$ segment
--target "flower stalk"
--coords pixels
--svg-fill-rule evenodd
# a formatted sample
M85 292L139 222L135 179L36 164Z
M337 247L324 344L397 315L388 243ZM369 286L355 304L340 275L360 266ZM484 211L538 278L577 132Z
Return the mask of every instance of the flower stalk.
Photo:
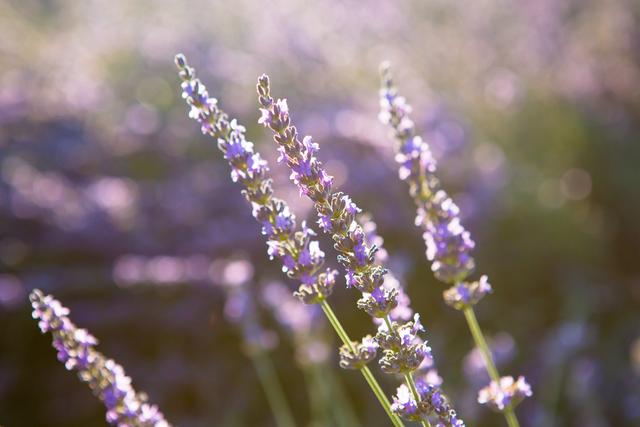
M258 79L257 89L261 115L258 122L271 129L280 154L278 160L285 163L291 171L290 178L298 187L301 195L307 196L314 204L320 228L334 239L334 247L339 254L337 258L344 270L347 287L356 289L362 294L356 306L375 319L388 319L388 314L398 307L398 289L384 286L384 278L388 270L375 260L376 247L367 244L365 231L356 218L360 210L347 194L332 191L333 180L316 156L319 146L307 135L300 141L296 127L292 124L287 101L271 97L269 77L264 75ZM375 337L366 337L356 346L346 342L340 352L341 358L340 364L342 368L358 369L375 358L377 349L381 347L383 356L379 360L380 368L387 374L406 374L415 372L426 358L432 359L430 346L418 335L424 331L417 312L412 321L403 322L399 321L381 323ZM464 426L462 422L447 403L445 412L423 400L430 396L417 394L413 397L404 395L407 399L394 398L391 411L410 421L423 421L436 414L444 426ZM408 387L404 385L397 390L404 392Z
M258 349L247 352L257 373L269 405L275 418L278 427L295 427L296 425L293 418L292 413L282 387L278 378L274 367L267 353Z
M312 239L315 235L314 231L303 223L301 231L296 230L295 217L285 202L274 197L267 164L253 148L253 144L244 138L245 128L229 118L217 105L217 100L209 96L205 86L195 76L195 71L187 64L184 55L177 55L175 59L182 82L183 97L190 107L189 116L199 122L203 133L217 140L219 148L231 167L231 179L244 185L243 194L251 204L253 216L262 226L262 234L267 237L268 254L271 259L278 258L281 262L283 271L289 278L296 279L301 283L294 295L306 304L321 304L322 308L344 345L354 348L351 340L331 309L326 299L332 292L335 282L337 271L331 269L321 270L324 260L324 253L320 250L318 242ZM399 427L403 424L389 409L390 405L379 385L365 365L360 371L385 410L394 426Z
M493 290L485 275L477 281L466 281L475 268L475 262L470 253L476 244L460 222L459 209L442 187L436 175L437 164L430 151L428 144L415 134L415 125L409 116L411 109L403 97L399 96L393 82L388 63L381 65L382 86L380 93L380 121L390 126L395 140L396 161L399 165L399 177L409 184L409 192L417 207L416 225L423 228L427 259L431 262L431 269L437 279L452 286L442 294L447 305L463 312L472 336L483 357L486 369L491 379L491 384L480 391L478 399L479 403L487 403L491 408L503 413L509 427L519 427L513 408L525 397L531 395L531 389L522 376L516 383L512 377L500 377L492 356L472 307Z
M33 318L37 320L42 333L51 332L53 339L53 346L57 351L58 360L63 363L68 370L76 370L80 380L88 385L92 391L106 406L106 421L111 425L122 427L170 427L157 406L149 404L147 394L133 390L130 379L125 373L123 367L96 350L97 339L84 329L77 328L68 317L70 311L51 295L45 295L37 288L29 296L33 309Z

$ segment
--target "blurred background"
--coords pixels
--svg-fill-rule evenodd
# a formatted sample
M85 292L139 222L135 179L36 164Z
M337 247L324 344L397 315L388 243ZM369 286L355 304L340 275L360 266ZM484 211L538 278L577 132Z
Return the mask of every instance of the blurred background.
M72 320L98 337L101 351L124 365L136 388L146 391L170 421L179 426L270 426L275 425L256 376L242 349L242 332L223 317L225 294L218 285L220 260L241 258L250 261L252 283L283 279L277 265L268 261L258 228L216 147L187 116L172 58L183 51L223 108L247 127L248 136L272 164L276 193L291 203L299 219L313 218L308 201L299 197L276 158L270 132L257 125L256 77L265 71L271 76L275 97L286 97L301 134L312 134L322 148L320 156L340 187L375 217L395 272L403 277L415 309L421 312L445 387L469 426L503 426L501 417L474 403L477 390L486 383L462 315L442 303L443 285L432 278L420 233L413 225L414 207L396 173L388 131L378 120L378 62L390 59L399 88L413 106L415 123L439 160L441 178L463 210L464 222L476 241L477 274L488 274L495 292L478 306L478 318L495 345L503 374L525 374L536 394L518 409L522 426L638 426L640 422L640 4L632 0L480 0L472 2L428 1L213 1L0 0L0 423L4 426L105 426L103 405L57 361L48 337L42 336L30 315L27 293L37 286L70 307ZM307 425L311 411L291 343L268 312L260 312L261 321L280 336L272 356L299 425ZM386 426L384 415L357 372L337 372L363 426ZM372 331L368 317L354 308L356 294L339 286L331 301L353 337ZM327 240L321 241L331 263L336 257ZM396 382L382 378L384 389L391 395Z

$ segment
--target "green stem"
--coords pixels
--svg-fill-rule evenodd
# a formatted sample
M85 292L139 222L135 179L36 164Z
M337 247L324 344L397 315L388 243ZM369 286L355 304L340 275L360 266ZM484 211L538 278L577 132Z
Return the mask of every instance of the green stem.
M478 322L472 306L466 306L463 311L468 325L476 345L480 351L488 373L492 380L498 384L500 380L500 375L497 369L488 345ZM509 427L519 427L519 422L511 406L509 406L502 412L505 418Z
M335 417L335 425L342 427L359 427L360 424L340 383L335 377L333 370L327 368L326 364L314 364L312 368L317 383L321 389L324 402L324 406L326 410L332 412ZM332 425L332 423L325 423L325 425Z
M265 393L267 399L275 418L278 427L295 427L295 423L280 382L278 381L275 369L268 356L264 351L257 349L252 349L248 351Z
M327 370L328 374L322 376L323 379L329 383L329 389L338 401L336 405L339 415L344 421L346 427L360 427L361 424L353 408L351 399L346 394L340 381L336 376L334 370Z
M365 379L374 393L393 424L396 427L402 427L404 426L401 420L392 412L390 403L379 384L367 366L366 365L359 369ZM351 352L355 353L355 349L351 340L344 329L327 301L323 300L320 305L332 326L341 340Z
M311 419L310 426L320 426L327 425L328 417L325 392L324 392L315 372L315 368L311 365L303 365L302 369L310 400L311 406Z
M416 404L420 402L421 400L420 396L417 389L415 382L411 373L406 373L405 376L406 381L410 388L414 398L416 402ZM430 422L426 419L421 421L421 424L426 427L431 427L431 426Z

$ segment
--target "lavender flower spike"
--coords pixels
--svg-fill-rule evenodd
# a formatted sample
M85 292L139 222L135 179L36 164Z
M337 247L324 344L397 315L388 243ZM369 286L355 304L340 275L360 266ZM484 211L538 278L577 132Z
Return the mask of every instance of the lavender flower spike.
M176 55L176 61L182 80L183 97L191 107L189 115L200 123L202 131L217 140L219 148L223 153L231 168L232 181L241 183L244 188L241 192L251 204L253 217L262 225L262 232L267 238L268 255L271 259L278 258L282 263L283 272L289 277L298 280L301 284L296 294L305 303L319 303L331 294L335 281L335 271L328 269L321 273L325 255L320 249L317 241L311 239L316 233L303 223L301 231L296 231L295 217L285 202L274 197L267 162L261 158L260 154L254 151L253 144L245 139L245 128L237 123L235 119L230 121L227 116L217 105L217 100L209 96L206 87L196 78L194 69L188 66L183 55Z
M347 194L332 191L332 178L326 172L316 155L319 148L308 135L300 142L296 127L292 125L286 101L281 99L276 100L271 97L268 77L264 75L258 79L257 89L261 113L260 123L271 129L280 154L280 158L291 170L291 180L300 188L300 193L305 195L313 201L318 217L318 223L324 232L331 235L334 241L334 247L339 253L338 260L344 269L347 287L354 287L363 294L356 304L373 318L383 319L375 339L384 352L379 362L385 373L403 373L416 401L422 401L414 383L413 373L426 358L431 358L431 349L417 334L423 330L417 314L412 322L392 322L389 315L398 305L398 289L384 287L384 276L388 271L375 260L376 247L367 244L365 231L355 218L360 210ZM423 425L429 426L428 416L432 413L422 413L419 418ZM401 411L396 414L405 415Z
M396 152L396 160L399 164L399 176L409 184L409 191L417 206L416 225L423 228L426 247L426 256L432 263L432 270L438 279L449 284L460 284L474 271L475 263L469 252L476 246L469 233L460 222L458 207L441 187L440 182L434 174L436 170L436 162L431 153L428 145L415 132L414 122L407 116L412 110L403 97L398 96L388 72L388 66L383 65L383 75L384 85L380 96L381 112L378 116L382 122L391 126L397 141ZM485 287L482 291L475 293L475 299L479 300L484 294L490 291L491 287ZM461 301L471 304L475 302L462 296Z
M51 332L53 337L53 346L58 352L58 360L63 363L68 370L76 370L81 381L87 383L95 395L103 401L107 409L106 419L109 424L120 427L166 427L170 425L156 406L148 403L146 394L136 392L131 385L131 379L126 376L122 367L96 350L97 340L84 329L77 328L68 317L69 311L50 295L45 296L41 291L36 289L30 295L34 319L38 319L42 333Z
M251 203L254 217L262 226L262 232L267 238L268 253L271 258L278 258L283 266L283 271L288 277L299 280L301 283L295 295L305 304L320 304L330 322L345 345L350 348L353 343L344 330L327 302L327 298L333 289L337 272L330 269L320 272L325 257L316 241L310 240L316 233L303 223L301 231L296 231L295 218L285 202L274 197L267 164L253 149L253 144L245 139L244 133L245 129L234 120L229 122L227 115L217 107L217 100L210 98L205 87L195 76L194 69L188 66L183 55L177 55L175 59L182 82L183 96L191 108L189 115L200 123L202 131L216 139L219 147L232 169L231 180L240 182L244 188L242 192L246 199ZM401 422L390 410L390 404L379 385L366 365L362 363L358 367L395 427L402 426ZM306 162L302 160L291 177L302 184L316 167L310 163L313 161L313 153L317 146L308 141ZM324 174L318 178L326 187L330 189L331 178ZM282 111L287 109L286 102L280 102L277 108ZM361 362L369 361L362 358ZM264 117L260 120L268 120ZM325 190L315 189L321 192Z
M486 396L510 395L508 392L498 393L501 388L498 384L514 383L511 377L500 377L481 329L478 324L473 308L486 294L493 292L486 276L482 276L479 281L469 282L465 280L474 271L475 263L469 252L474 248L475 244L460 222L459 209L443 189L435 173L437 168L435 159L431 155L428 144L415 134L415 126L409 115L411 108L402 97L398 95L390 73L388 64L384 63L381 68L382 80L382 88L380 92L380 120L391 127L396 141L396 160L399 164L399 177L409 183L409 191L417 207L416 225L423 229L426 248L426 256L432 263L431 268L437 279L452 286L443 293L444 301L452 307L463 312L475 342L481 353L492 382L489 387L482 390L477 401L486 403L503 412L508 424L512 427L519 425L513 409L522 398L531 394L530 387L526 385L527 392L514 393L520 398L509 399L509 403L503 405L495 404L496 400ZM526 384L524 378L520 376L519 384Z

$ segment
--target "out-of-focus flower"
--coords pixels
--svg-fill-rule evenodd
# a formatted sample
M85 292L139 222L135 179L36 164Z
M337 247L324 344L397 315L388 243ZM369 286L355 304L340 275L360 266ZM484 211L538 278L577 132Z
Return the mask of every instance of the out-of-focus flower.
M497 334L488 340L489 347L495 362L498 366L507 362L513 358L515 351L515 341L508 333L502 332ZM473 378L482 378L482 382L486 380L486 369L484 360L481 353L477 347L474 347L464 359L463 363L466 374Z
M262 287L261 293L262 301L270 308L279 324L290 333L295 344L296 358L300 364L320 363L326 362L329 356L329 347L324 336L325 324L320 321L321 311L317 305L310 305L302 304L291 292L287 286L279 282L269 282Z
M493 291L486 275L482 276L479 281L471 282L465 281L475 268L475 263L470 254L475 245L468 231L462 226L458 207L443 189L436 175L437 164L430 151L428 144L415 134L415 126L409 115L411 108L403 97L399 96L393 82L388 62L381 65L382 87L380 91L380 120L391 128L396 144L396 161L400 164L399 171L400 179L408 181L410 194L417 207L416 225L423 228L427 259L432 262L431 268L436 278L452 287L443 292L444 302L458 310L464 311L470 330L483 355L487 371L494 381L480 393L485 403L492 401L485 390L493 390L492 385L498 381L499 375L472 308L476 304L487 294ZM531 394L531 388L527 385L528 392L516 396L521 399ZM507 384L509 377L502 377L500 384ZM518 384L526 384L523 377L519 377Z
M234 325L242 332L245 348L247 352L271 350L278 345L278 336L273 330L263 327L260 321L256 300L251 288L253 276L253 268L250 262L243 258L237 257L231 259L217 260L220 272L216 285L220 286L225 293L224 315L227 321Z
M483 275L478 281L457 284L444 291L443 296L446 303L451 306L459 310L467 306L474 305L482 299L488 293L492 292L492 288L488 281L487 275Z
M478 403L485 404L495 411L502 412L508 407L516 407L524 398L532 395L532 391L530 385L526 382L525 378L521 376L516 380L511 376L501 377L499 382L492 381L488 386L480 390L478 394Z
M437 165L426 142L419 136L415 134L415 126L409 115L411 108L403 97L399 96L391 78L388 64L383 64L382 69L383 86L380 92L380 100L381 112L379 116L380 120L391 127L396 141L396 160L399 164L399 174L401 179L407 181L410 193L417 207L416 225L423 228L427 259L432 262L431 269L438 279L448 284L462 283L474 270L476 264L470 254L475 245L469 233L461 224L459 208L442 188L438 179L435 175ZM481 297L480 293L475 295Z
M98 341L84 329L77 328L68 317L70 311L50 295L45 295L39 290L34 290L30 295L33 311L33 317L39 321L38 325L43 333L51 332L53 336L53 346L58 352L58 360L63 363L68 370L76 370L81 381L87 383L95 395L103 401L107 409L106 417L107 423L121 427L169 427L168 423L156 406L148 403L146 394L136 392L131 385L131 380L120 365L95 350Z

